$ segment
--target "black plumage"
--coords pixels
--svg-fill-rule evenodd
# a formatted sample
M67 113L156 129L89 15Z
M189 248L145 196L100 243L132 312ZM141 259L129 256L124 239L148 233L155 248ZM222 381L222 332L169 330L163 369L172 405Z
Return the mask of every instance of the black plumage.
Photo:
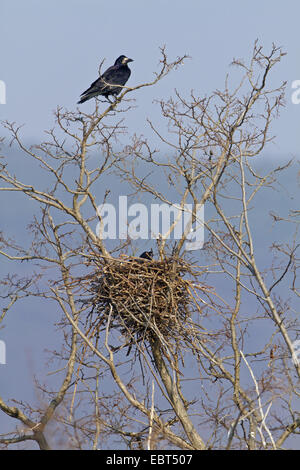
M150 251L146 251L142 253L139 257L145 259L152 260L153 258L153 250L151 249Z
M131 72L127 64L133 60L123 55L117 58L114 65L110 67L96 80L92 83L90 87L81 94L81 98L78 102L78 104L83 103L88 100L99 95L103 96L108 99L108 96L111 95L115 96L119 94L128 80L130 76Z

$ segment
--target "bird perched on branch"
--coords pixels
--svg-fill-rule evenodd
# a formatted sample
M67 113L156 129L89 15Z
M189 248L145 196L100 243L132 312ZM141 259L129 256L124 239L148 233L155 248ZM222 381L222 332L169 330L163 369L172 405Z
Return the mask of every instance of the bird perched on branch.
M150 251L146 251L142 253L139 257L140 258L151 260L153 259L153 250L151 249Z
M131 72L127 64L134 60L122 55L117 58L113 66L109 67L99 78L92 83L90 87L81 94L81 98L78 102L78 104L83 103L88 100L99 95L104 96L107 100L109 95L115 96L119 94L128 80L130 76Z

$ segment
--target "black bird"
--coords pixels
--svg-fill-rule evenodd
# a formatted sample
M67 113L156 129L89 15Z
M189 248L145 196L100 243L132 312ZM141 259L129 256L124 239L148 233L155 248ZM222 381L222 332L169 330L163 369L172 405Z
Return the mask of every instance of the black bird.
M114 65L110 67L96 80L92 83L90 87L81 94L81 98L78 102L78 104L83 103L88 100L99 95L103 96L108 99L108 95L118 95L122 91L123 87L129 79L131 72L127 64L134 60L122 55L117 58Z
M150 251L146 251L142 253L139 257L140 258L151 260L153 259L153 250L151 249Z

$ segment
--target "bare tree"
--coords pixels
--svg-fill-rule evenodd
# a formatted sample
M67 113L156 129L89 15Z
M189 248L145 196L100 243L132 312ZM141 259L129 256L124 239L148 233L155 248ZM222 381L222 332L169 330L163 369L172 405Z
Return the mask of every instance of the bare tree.
M268 55L256 41L249 64L234 59L239 76L238 86L230 86L228 75L223 91L217 90L208 97L197 96L193 90L188 98L176 91L173 97L158 103L167 127L148 121L152 138L130 136L122 117L132 108L131 95L139 88L154 85L182 63L185 56L168 63L165 49L161 49L160 69L153 81L131 88L126 86L118 98L103 109L103 102L96 100L92 115L79 110L72 112L57 108L56 127L49 132L47 141L29 148L23 143L18 126L7 122L3 124L17 146L48 173L46 188L38 182L27 184L9 170L9 162L1 161L1 192L16 191L36 202L39 209L30 227L32 242L28 249L1 234L1 255L15 264L26 260L35 265L35 273L26 278L8 275L2 281L2 323L13 305L22 308L22 298L30 296L39 297L42 306L54 302L61 315L60 327L65 331L60 353L54 353L60 384L55 392L41 383L45 406L38 410L26 405L11 406L0 399L0 410L21 422L21 427L0 439L3 446L33 440L44 450L56 446L56 436L64 435L64 445L70 448L104 448L111 443L130 449L174 448L179 449L279 449L289 445L290 438L299 432L300 419L297 408L300 367L295 346L299 324L295 311L295 299L300 295L297 285L298 211L285 215L271 213L270 222L295 227L292 243L272 244L275 255L268 265L261 266L254 238L257 228L251 217L252 206L259 205L265 190L273 190L277 179L293 162L263 174L256 166L257 159L271 139L270 126L282 106L285 83L269 89L270 75L285 53L274 45ZM176 243L169 238L176 228L177 220L158 239L155 260L142 260L134 256L135 244L129 239L115 245L102 238L103 218L98 209L97 186L105 187L105 178L111 173L131 186L132 197L145 194L162 203L172 206L170 191L181 199L177 207L182 210L191 202L190 223ZM206 261L202 265L186 247L192 225L203 223L207 234L203 251ZM256 342L253 333L264 327L263 344ZM204 205L209 216L200 221L197 208ZM157 172L165 176L164 190L157 182ZM110 193L106 191L102 203L109 201ZM162 158L161 154L166 148L170 157ZM161 145L154 148L153 135ZM101 232L94 232L98 222Z

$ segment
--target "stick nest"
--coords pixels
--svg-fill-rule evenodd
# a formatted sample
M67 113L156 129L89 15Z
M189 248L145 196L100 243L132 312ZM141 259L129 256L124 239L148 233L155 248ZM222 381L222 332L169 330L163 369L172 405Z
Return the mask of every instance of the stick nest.
M91 295L89 302L91 308L88 318L89 329L98 330L106 325L109 320L109 328L118 328L124 336L131 339L131 344L141 340L151 341L159 338L162 343L180 339L185 325L191 313L189 308L192 300L189 290L189 281L182 279L189 266L182 260L167 259L163 261L145 260L138 258L123 257L107 263L97 261L98 267L88 280L88 290Z

